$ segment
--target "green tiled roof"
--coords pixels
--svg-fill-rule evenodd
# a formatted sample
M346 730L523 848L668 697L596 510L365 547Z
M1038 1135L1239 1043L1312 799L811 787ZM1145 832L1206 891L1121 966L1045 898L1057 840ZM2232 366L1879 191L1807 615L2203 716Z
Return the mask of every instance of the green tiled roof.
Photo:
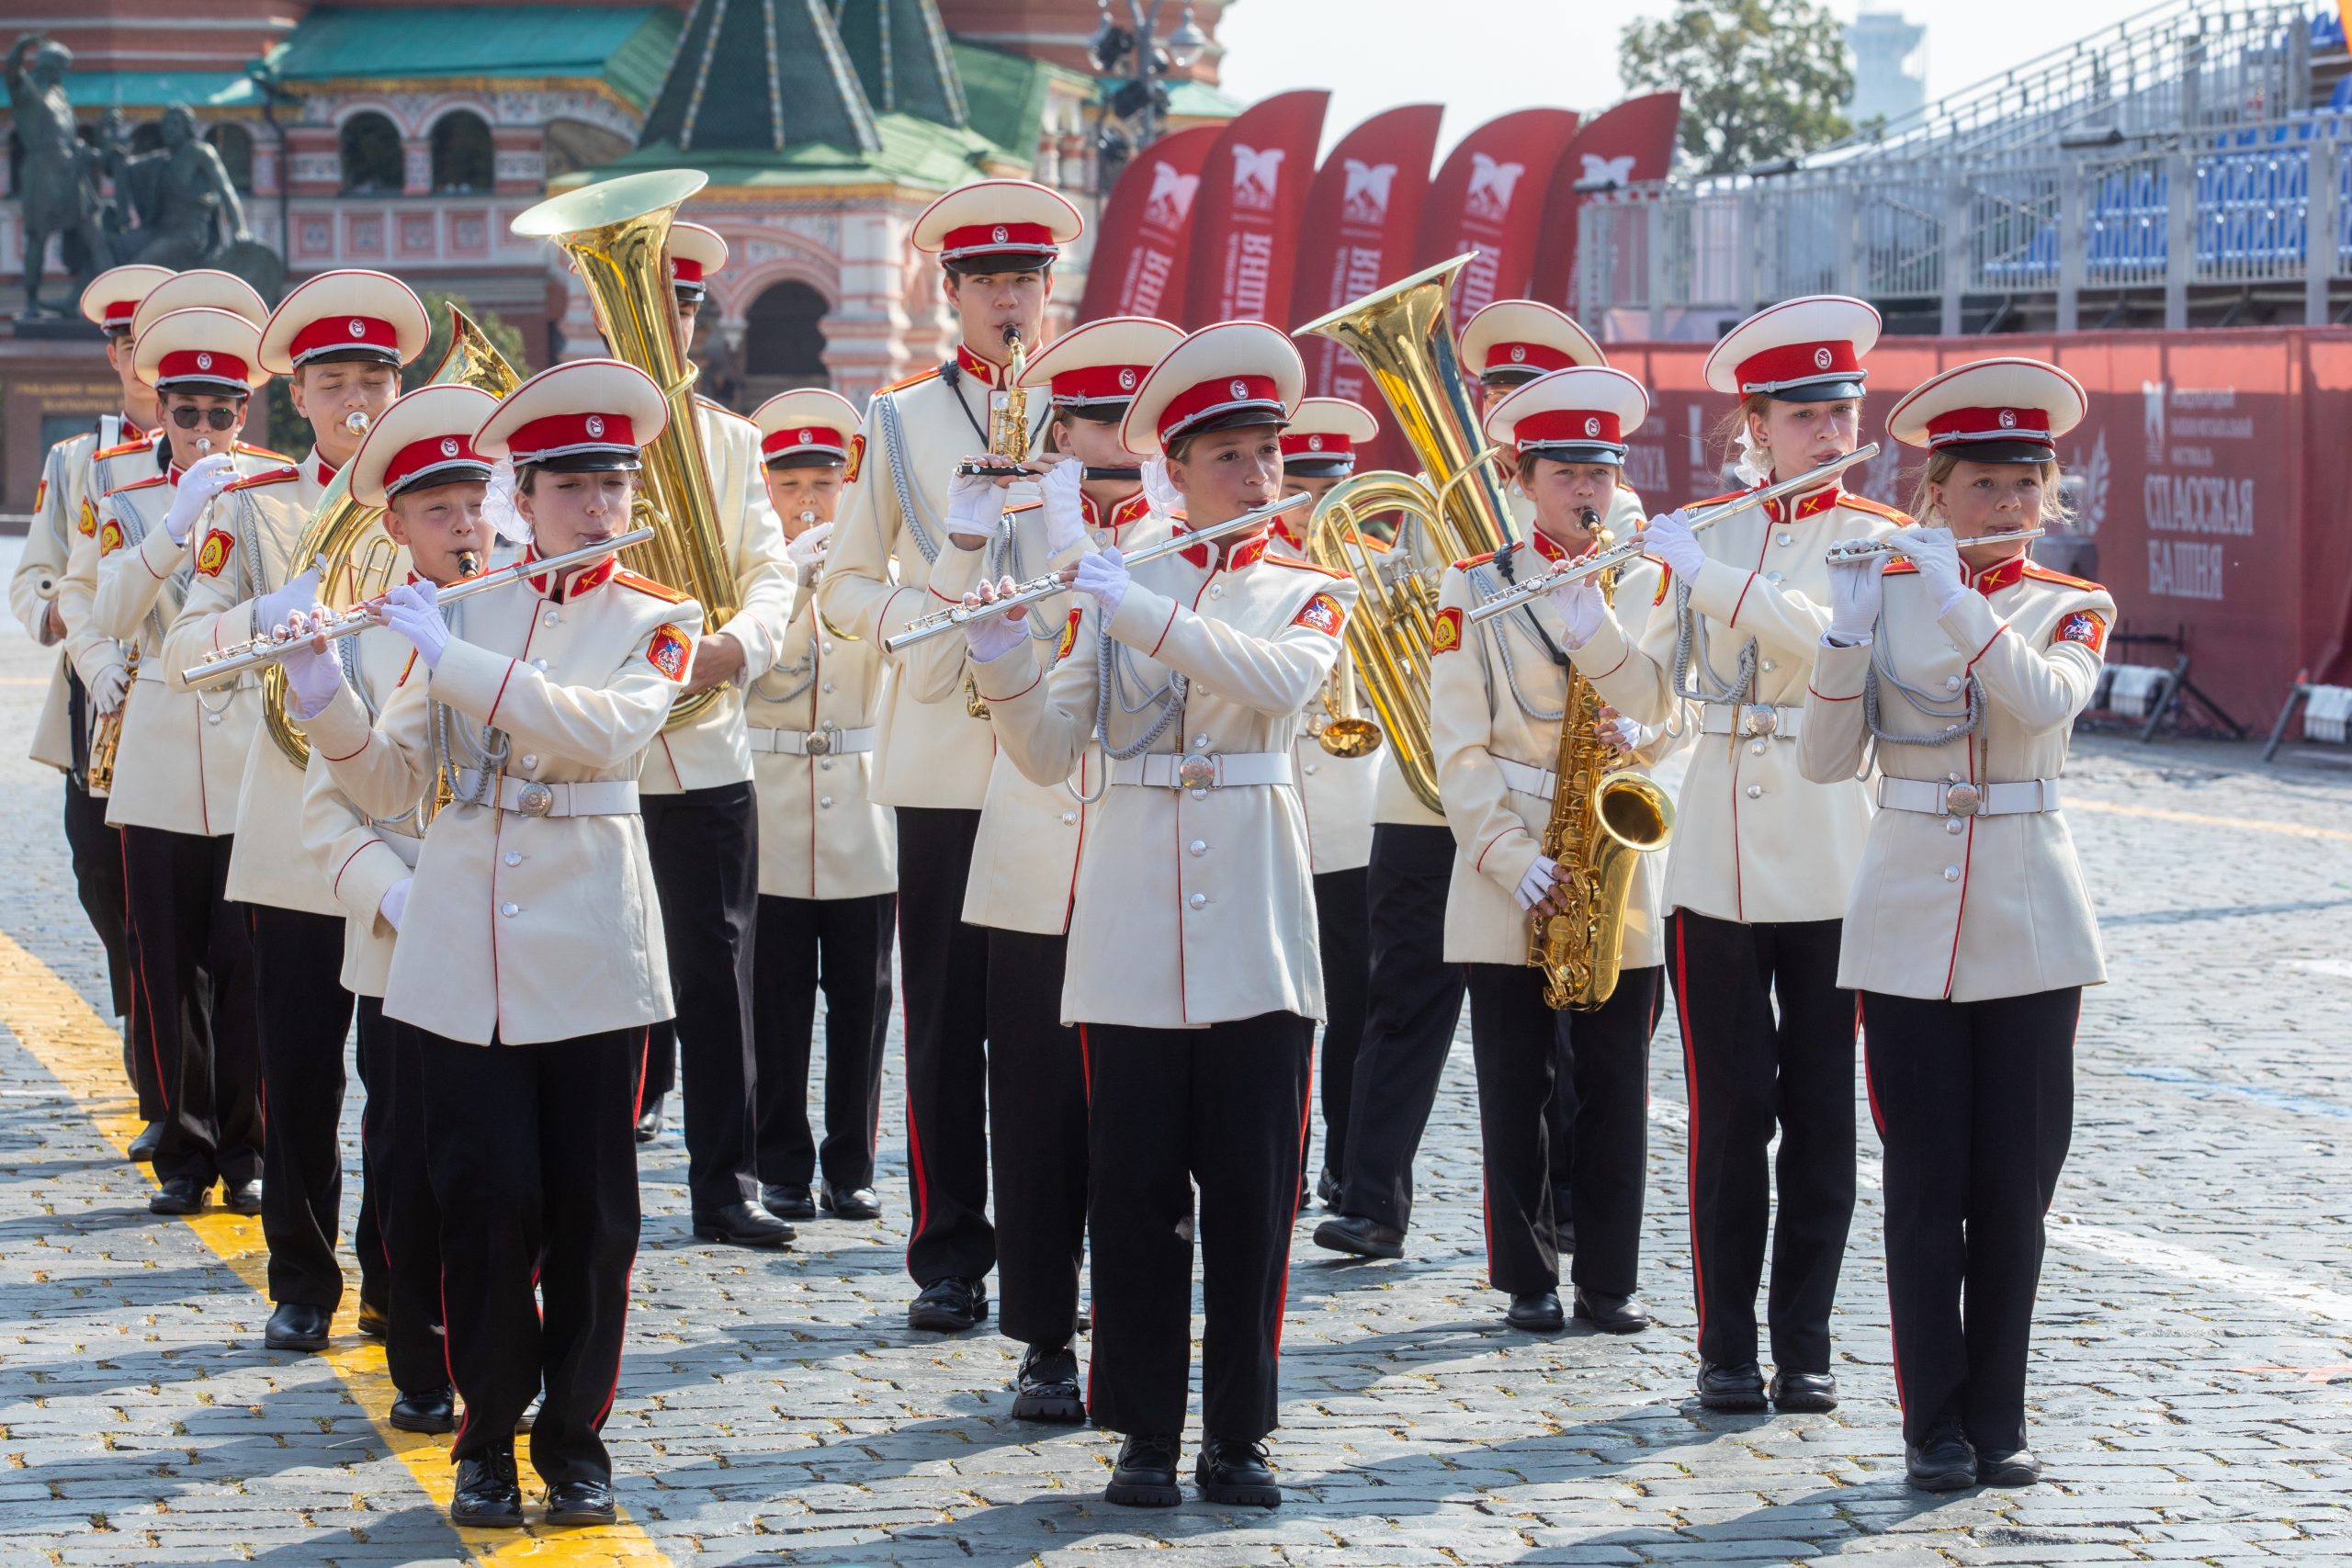
M115 105L126 108L159 108L174 103L185 103L198 108L251 107L258 101L248 78L241 73L198 72L138 73L76 71L69 75L65 85L77 111L86 113Z
M1244 106L1216 87L1204 83L1188 80L1175 85L1170 90L1170 115L1204 118L1231 118L1240 112Z
M965 90L968 127L1003 149L1018 150L1018 160L1025 164L1031 160L1056 67L1024 57L958 41L951 47Z
M888 183L942 192L985 174L1024 175L1031 164L970 130L946 127L901 113L874 117L882 145L877 153L818 143L804 143L775 154L719 149L682 151L668 141L648 144L593 172L592 181L650 169L695 168L709 174L712 186L791 188Z
M273 57L288 85L346 80L490 79L566 78L601 81L626 101L642 109L659 91L681 29L678 13L663 6L617 8L562 8L488 6L388 10L324 7L311 11Z

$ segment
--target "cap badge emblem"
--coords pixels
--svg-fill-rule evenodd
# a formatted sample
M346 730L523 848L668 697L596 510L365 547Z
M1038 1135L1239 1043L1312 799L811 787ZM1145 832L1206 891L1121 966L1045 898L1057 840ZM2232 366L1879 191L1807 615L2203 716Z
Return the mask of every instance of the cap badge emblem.
M1231 396L1238 400L1247 399L1249 395L1249 389L1246 381L1240 378L1235 378L1229 384L1228 389Z
M1006 226L1000 224L993 227L991 232L992 243L1003 244L1009 237Z
M1122 390L1132 390L1136 383L1136 376L1134 367L1122 367L1117 376L1118 384Z
M585 432L591 438L602 438L605 432L605 423L602 415L592 413L586 417L584 423Z
M815 431L808 429L804 429L799 432L798 441L804 445L809 445L815 442Z
M213 360L212 355L208 352L199 352L195 358L198 368L207 371L212 367Z
M445 457L457 457L460 449L459 442L453 436L445 436L439 443L440 453Z
M1831 367L1834 356L1831 350L1826 346L1816 348L1814 355L1814 362L1818 369L1826 370Z
M362 319L355 318L348 321L347 329L350 336L355 339L365 338L367 330Z
M1512 345L1510 352L1510 358L1515 363L1524 363L1527 357L1527 347L1522 344Z
M2017 427L2018 420L2016 411L2003 408L1999 415L1999 425L2006 430Z
M1600 423L1597 417L1589 417L1585 423L1585 432L1588 436L1597 438L1600 433Z
M1310 435L1307 442L1308 449L1314 451L1321 451L1324 446L1323 437L1319 434Z

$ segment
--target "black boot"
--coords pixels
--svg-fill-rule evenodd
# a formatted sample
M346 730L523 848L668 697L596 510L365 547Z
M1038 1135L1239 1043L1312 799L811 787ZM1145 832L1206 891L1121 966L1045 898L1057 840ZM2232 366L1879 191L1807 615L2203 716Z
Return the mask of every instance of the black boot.
M925 1287L908 1309L910 1328L954 1333L971 1329L988 1316L988 1299L985 1282L949 1277Z
M403 1393L393 1402L389 1414L389 1422L395 1429L424 1434L447 1433L455 1430L454 1402L451 1389L443 1388L413 1394Z
M1195 1483L1204 1500L1214 1504L1271 1507L1280 1506L1281 1496L1263 1441L1248 1442L1212 1436L1205 1438L1196 1463Z
M1015 1419L1073 1425L1084 1422L1085 1413L1075 1356L1067 1345L1054 1346L1032 1345L1026 1348L1019 1369L1012 1414Z
M1631 1334L1646 1330L1651 1321L1645 1305L1634 1296L1614 1296L1592 1293L1578 1286L1573 1292L1573 1314L1602 1333Z
M1372 1258L1393 1259L1402 1258L1404 1232L1363 1216L1338 1215L1318 1224L1312 1239L1319 1247Z
M1977 1483L1977 1460L1958 1422L1948 1417L1933 1426L1924 1442L1905 1447L1906 1480L1914 1489L1936 1493L1962 1490Z
M1180 1438L1175 1435L1129 1435L1124 1438L1114 1473L1104 1494L1105 1501L1120 1506L1172 1507L1182 1500L1175 1474L1180 1454Z
M1770 1397L1777 1409L1783 1413L1825 1412L1835 1409L1838 1404L1838 1390L1834 1374L1827 1372L1809 1372L1778 1370L1770 1382Z
M524 1521L513 1445L507 1442L459 1463L450 1514L454 1523L486 1528L519 1528Z
M1708 1410L1725 1412L1743 1412L1762 1409L1765 1404L1765 1388L1759 1367L1753 1359L1731 1364L1702 1361L1696 1386L1701 1404Z
M329 1342L332 1317L327 1309L308 1303L284 1303L276 1308L266 1325L265 1341L268 1348L312 1351L325 1348Z

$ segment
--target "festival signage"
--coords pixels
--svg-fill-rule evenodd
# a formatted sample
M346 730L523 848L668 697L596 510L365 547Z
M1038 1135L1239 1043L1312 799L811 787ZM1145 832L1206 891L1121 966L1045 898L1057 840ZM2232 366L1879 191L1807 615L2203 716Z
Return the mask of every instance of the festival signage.
M1182 323L1191 330L1224 320L1289 321L1295 250L1329 93L1317 89L1278 94L1246 109L1225 127L1199 172Z

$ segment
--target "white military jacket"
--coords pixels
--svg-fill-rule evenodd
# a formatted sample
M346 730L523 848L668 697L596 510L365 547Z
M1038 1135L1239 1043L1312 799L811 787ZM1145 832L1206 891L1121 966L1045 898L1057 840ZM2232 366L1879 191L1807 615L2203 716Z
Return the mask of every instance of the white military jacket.
M1565 712L1569 680L1526 623L1529 614L1564 651L1564 625L1545 599L1478 626L1466 622L1467 611L1508 586L1487 556L1449 567L1441 588L1436 650L1431 664L1432 733L1441 788L1457 848L1445 910L1444 961L1451 963L1524 964L1530 920L1515 892L1540 852L1555 798L1529 785L1549 783L1558 761L1562 719L1530 715L1526 704L1555 716ZM1668 850L1637 854L1625 911L1622 967L1629 971L1665 962L1661 902ZM1656 564L1638 558L1620 578L1616 606L1638 629L1660 575ZM1531 531L1531 541L1512 547L1515 581L1543 574L1562 551ZM1626 765L1644 773L1685 739L1685 724L1661 727Z
M1374 796L1382 768L1381 754L1390 749L1385 739L1374 753L1349 760L1326 751L1319 741L1329 683L1308 709L1305 728L1294 743L1303 808L1306 818L1312 871L1315 875L1365 867L1370 856ZM1306 558L1299 542L1305 525L1291 525L1279 517L1273 525L1269 552L1296 559ZM1377 720L1358 687L1359 716ZM1341 666L1349 657L1343 647Z
M31 760L63 772L73 769L77 747L73 736L68 673L73 665L69 644L74 626L65 589L77 517L90 516L89 533L96 534L94 498L87 489L93 452L117 445L125 423L119 415L106 415L93 430L53 444L45 456L25 541L9 584L10 607L38 646L59 648L29 753ZM47 614L54 603L67 628L63 637L51 636ZM86 614L87 595L79 600L80 612Z
M1075 897L1080 851L1099 823L1101 805L1079 797L1100 795L1102 757L1090 748L1068 780L1043 786L1028 779L1002 748L993 758L960 916L966 922L988 928L1047 934L1065 933ZM1009 508L998 542L987 549L944 551L932 581L939 592L959 598L982 579L1011 575L1017 581L1055 570L1105 544L1129 550L1163 536L1168 521L1153 513L1140 490L1102 515L1089 496L1080 495L1089 537L1078 547L1058 555L1049 555L1041 503ZM944 636L910 651L902 674L926 700L961 702L964 638ZM1032 636L1057 651L1073 633L1076 594L1034 605L1030 614ZM944 647L956 657L943 660L933 652Z
M1931 591L1908 561L1888 567L1875 645L1821 648L1808 696L1801 758L1813 779L1849 779L1873 753L1883 789L1943 795L1928 810L1882 808L1873 818L1845 919L1839 986L1915 998L1973 1001L2100 983L2106 978L2094 908L2061 811L2007 811L2000 785L2043 786L2053 805L2075 717L2092 700L2116 606L2104 588L2019 559L1979 574L1977 587L1939 618ZM1954 722L1971 676L1984 694L1983 729L1937 745L1871 743L1863 694L1876 661L1956 711L1938 716L1921 710L1880 675L1875 700L1879 725L1894 734L1936 736ZM1996 792L1980 813L1951 811L1949 790L1962 784Z
M450 640L435 670L411 667L374 725L347 684L305 728L337 784L370 815L395 816L416 802L434 776L433 728L443 706L453 728L471 722L494 753L503 739L505 759L500 778L441 808L426 832L385 989L386 1015L455 1041L526 1045L647 1025L673 1016L660 909L635 793L643 759L689 670L702 616L695 602L609 563L576 575L559 598L548 577L534 578L464 600L466 637ZM571 786L588 785L587 813L571 813Z
M214 529L224 545L223 557L208 570L203 563L209 543L198 542L199 565L165 640L163 673L172 691L184 692L179 676L209 653L262 635L253 602L308 570L311 563L295 559L298 546L334 475L312 449L299 466L276 468L231 486L219 503ZM299 835L278 830L301 819L305 772L284 754L268 731L266 694L252 703L235 820L272 824L270 831L240 836L232 852L225 895L231 900L325 915L340 913ZM347 603L356 596L349 583L321 582L322 599ZM392 569L405 575L407 559L401 550ZM233 742L226 721L218 732Z
M1355 585L1311 565L1268 556L1262 537L1213 557L1211 546L1139 566L1108 628L1115 678L1132 699L1158 691L1178 671L1191 682L1173 720L1145 754L1113 769L1091 842L1080 861L1062 1007L1062 1021L1181 1029L1283 1011L1320 1020L1325 1007L1305 821L1295 782L1239 783L1183 788L1120 781L1124 768L1174 781L1185 758L1214 773L1225 766L1287 778L1302 716L1340 655L1344 620L1355 603ZM1099 610L1087 603L1066 656L1052 663L1031 637L978 671L979 688L1009 751L1032 781L1057 784L1073 773L1097 720L1102 631ZM1111 742L1122 748L1137 743L1154 721L1151 710L1130 715L1115 693L1108 721Z
M106 671L125 662L124 646L95 626L93 616L101 550L100 508L107 492L135 480L165 471L162 435L134 434L109 446L101 443L87 454L79 472L67 475L74 488L67 565L57 598L67 627L64 653L87 689ZM97 718L94 710L87 717L94 731Z
M953 382L937 368L876 392L854 443L849 479L818 594L825 615L844 633L876 643L921 616L955 602L934 591L931 577L933 557L954 548L946 537L947 495L956 462L985 449L989 388L979 378L995 368L962 354ZM874 765L875 798L891 806L979 809L985 800L995 746L988 721L969 715L958 674L956 694L943 701L924 701L903 681L893 682L885 702ZM1032 425L1041 429L1050 405L1043 392L1032 392ZM950 636L930 653L951 658L960 655L962 639Z
M763 897L834 900L888 893L898 887L894 812L869 798L875 728L884 685L884 659L868 639L843 639L819 618L814 595L800 593L792 607L776 668L749 685L744 716L752 750L759 815L759 894ZM808 737L820 732L827 738L823 754L809 754Z
M105 496L100 507L98 581L90 613L95 630L131 646L139 662L126 704L107 822L210 837L233 834L251 733L260 713L259 676L248 673L232 685L200 693L175 690L167 679L167 635L198 576L226 570L231 553L221 526L234 502L225 491L197 521L184 545L174 545L165 524L178 478L175 470L137 479ZM236 464L241 478L288 467L283 456L240 445Z
M305 772L300 842L317 868L318 879L345 918L344 960L339 983L356 996L384 997L398 933L381 913L382 899L395 884L413 875L422 848L423 815L413 801L406 811L381 818L368 817L337 784L321 750L314 745ZM413 650L406 639L387 627L373 627L334 645L345 664L345 680L371 719L398 687Z
M1747 703L1770 708L1770 735L1700 732L1677 805L1675 841L1668 854L1664 905L1728 920L1766 923L1835 919L1842 917L1869 825L1871 803L1859 780L1817 784L1804 777L1797 753L1806 682L1829 615L1826 547L1842 539L1882 536L1910 523L1905 514L1832 487L1789 505L1784 500L1751 509L1697 533L1709 558L1690 587L1691 621L1704 630L1703 660L1694 637L1690 677L1702 690L1731 684L1749 639L1757 644L1754 686ZM1612 616L1573 659L1613 707L1645 726L1660 727L1675 713L1676 585L1668 572L1655 592L1656 611L1635 633ZM1700 723L1723 724L1712 712L1747 716L1725 704L1701 708Z
M695 403L726 552L734 570L739 608L724 626L714 629L736 637L745 653L744 681L755 680L774 667L794 604L794 580L786 559L783 529L766 497L755 424L699 397ZM745 701L741 685L721 686L691 721L662 732L647 758L640 787L647 793L663 795L742 783L754 777L753 760L744 728Z

